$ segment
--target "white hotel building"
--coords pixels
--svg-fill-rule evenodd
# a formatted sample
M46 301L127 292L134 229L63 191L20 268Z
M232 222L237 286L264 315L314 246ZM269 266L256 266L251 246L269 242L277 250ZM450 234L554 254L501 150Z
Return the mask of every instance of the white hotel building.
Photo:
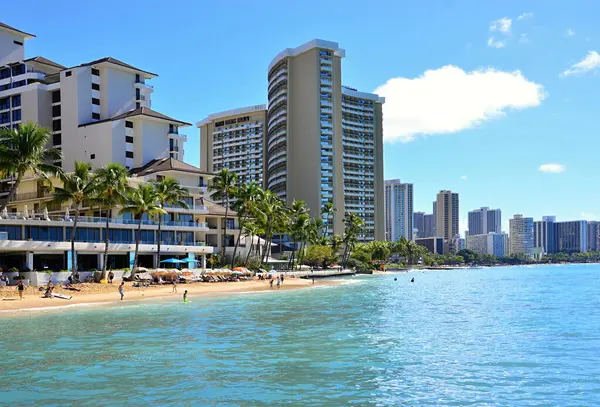
M90 163L94 169L113 163L120 163L130 171L132 185L169 176L177 178L190 194L184 197L190 209L168 208L162 234L158 237L156 221L145 219L141 231L140 263L145 266L156 264L156 244L161 238L163 255L189 257L211 255L221 244L225 209L206 198L205 193L213 173L184 163L184 144L187 139L179 130L191 124L151 110L151 97L154 89L147 82L158 75L109 57L71 67L67 67L42 57L25 58L25 42L35 36L0 22L0 127L15 128L26 122L33 122L52 131L51 145L62 150L63 158L60 164L66 172L71 171L76 160ZM0 214L0 232L5 232L6 239L0 240L0 266L23 268L68 268L70 223L66 214L67 206L50 204L51 196L33 177L27 177L21 184L14 199L8 204L8 214ZM84 208L76 239L76 250L81 267L101 268L106 215L110 217L109 266L122 268L130 266L128 259L133 257L135 220L93 208ZM13 179L0 180L0 201L7 196ZM226 239L230 245L236 232L235 218L228 221L232 230Z

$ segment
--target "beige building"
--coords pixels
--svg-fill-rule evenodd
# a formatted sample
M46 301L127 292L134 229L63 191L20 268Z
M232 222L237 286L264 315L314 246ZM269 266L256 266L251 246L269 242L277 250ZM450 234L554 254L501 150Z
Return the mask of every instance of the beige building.
M444 238L445 245L444 250L446 253L450 251L456 252L458 247L455 241L459 233L459 198L458 193L454 193L449 190L442 190L437 195L436 203L435 207L436 211L436 235Z
M326 226L329 233L343 234L343 217L346 212L356 212L365 222L364 234L360 240L385 239L384 224L382 134L382 122L381 107L384 99L372 94L364 93L342 86L341 61L346 52L335 43L321 40L314 40L296 48L284 50L273 59L268 68L268 103L266 149L266 187L290 203L294 200L305 200L313 214L319 214L321 206L331 201L337 209L332 224Z
M266 135L266 105L257 105L249 107L231 110L210 115L195 125L200 129L200 168L206 171L217 172L226 167L237 174L239 182L245 184L252 181L262 186L264 185L264 139Z

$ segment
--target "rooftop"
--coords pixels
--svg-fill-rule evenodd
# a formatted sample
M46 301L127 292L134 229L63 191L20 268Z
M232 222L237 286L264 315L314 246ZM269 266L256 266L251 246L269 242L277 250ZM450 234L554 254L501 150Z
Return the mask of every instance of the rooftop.
M170 122L176 123L183 126L191 126L191 123L180 121L170 117L146 107L142 107L117 115L112 117L112 118L91 122L79 125L79 127L84 127L101 123L129 118L137 116L144 116L151 117L156 119L163 120Z
M213 175L213 174L202 170L192 165L173 158L161 158L159 159L155 159L149 162L144 166L131 169L129 174L139 176L146 176L155 173L167 171L176 171L202 175Z
M108 63L117 65L132 70L141 72L154 77L158 76L157 74L142 70L138 68L112 57L105 57L100 59L78 65L79 66L89 66L96 65L104 63Z
M269 72L273 66L281 60L287 57L292 57L297 56L312 49L317 48L327 49L333 51L336 56L343 57L345 56L345 50L339 48L339 43L318 39L314 39L295 48L287 48L275 56L271 62L268 67Z
M263 104L264 105L257 105L229 110L217 113L211 114L196 124L197 127L201 127L203 125L215 120L220 119L227 117L240 115L243 114L249 114L261 111L266 111L267 107Z
M1 22L0 23L0 29L11 32L14 34L18 34L23 36L27 39L35 38L35 35L22 31Z
M24 60L24 62L35 62L43 64L57 68L62 70L67 69L66 67L62 65L48 59L40 56L35 57Z

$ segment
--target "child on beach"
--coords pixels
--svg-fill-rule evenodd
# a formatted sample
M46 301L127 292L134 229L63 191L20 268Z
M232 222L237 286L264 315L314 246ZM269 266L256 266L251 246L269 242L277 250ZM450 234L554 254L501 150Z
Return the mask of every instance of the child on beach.
M187 295L188 291L186 290L185 290L183 295L183 299L184 303L187 303L188 302Z
M124 282L122 282L119 287L119 292L121 296L121 300L123 300L124 296Z
M17 288L19 295L21 301L23 299L24 285L22 281L23 280L19 280L19 282L17 284Z

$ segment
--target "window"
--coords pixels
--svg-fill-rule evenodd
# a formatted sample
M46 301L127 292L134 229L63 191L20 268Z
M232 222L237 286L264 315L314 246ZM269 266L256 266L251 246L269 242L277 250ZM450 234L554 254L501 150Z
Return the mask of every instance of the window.
M9 98L7 97L5 98L0 99L0 110L5 110L10 108L10 105Z
M96 120L100 120L100 114L98 113L92 113L92 119Z
M133 153L134 152L126 151L126 158L134 158Z
M126 136L126 143L133 143L134 141L133 137L131 136Z
M95 159L95 154L91 154L90 157L90 159Z
M12 120L15 121L20 121L21 119L21 109L17 109L12 111Z
M61 131L61 120L59 119L55 120L53 120L52 127L53 131Z
M56 146L63 144L62 143L62 137L61 133L56 133L58 134L53 134L53 145Z
M135 76L135 81L136 83L140 83L140 76L141 75L137 74Z
M123 229L114 229L110 228L108 233L109 235L109 239L111 243L133 243L132 236L132 232L131 230Z
M100 75L100 71L98 69L94 68L92 68L91 71L92 75L98 76Z
M10 240L22 240L21 226L0 226L0 232L7 232L9 241Z
M25 66L24 64L20 64L12 67L12 75L15 76L20 75L25 73Z
M141 106L142 105L138 102L136 102L136 109L139 109Z
M184 222L192 223L193 221L193 215L189 214L180 214L179 217L179 221Z
M16 95L12 97L12 106L13 108L21 106L21 95Z
M72 75L72 71L66 71L65 74L66 77L70 77Z
M100 105L100 100L96 98L92 98L92 104L96 105Z
M5 113L0 113L0 124L3 124L10 123L10 113L8 112L3 112Z
M8 78L11 76L11 72L10 68L4 68L0 69L0 79L3 79Z
M29 226L25 228L25 238L34 240L43 241L63 241L63 229L60 227L49 227Z
M61 115L61 105L56 105L52 106L52 117L60 117Z
M125 121L125 127L128 128L133 128L133 122L129 121Z
M99 92L100 88L100 85L95 83L92 83L91 86L93 90L98 90Z
M137 100L141 99L140 94L140 89L138 88L136 88L136 100Z
M52 103L57 103L61 102L61 97L60 90L57 90L52 92Z
M24 45L23 42L18 41L14 40L13 43L17 45L22 46Z

